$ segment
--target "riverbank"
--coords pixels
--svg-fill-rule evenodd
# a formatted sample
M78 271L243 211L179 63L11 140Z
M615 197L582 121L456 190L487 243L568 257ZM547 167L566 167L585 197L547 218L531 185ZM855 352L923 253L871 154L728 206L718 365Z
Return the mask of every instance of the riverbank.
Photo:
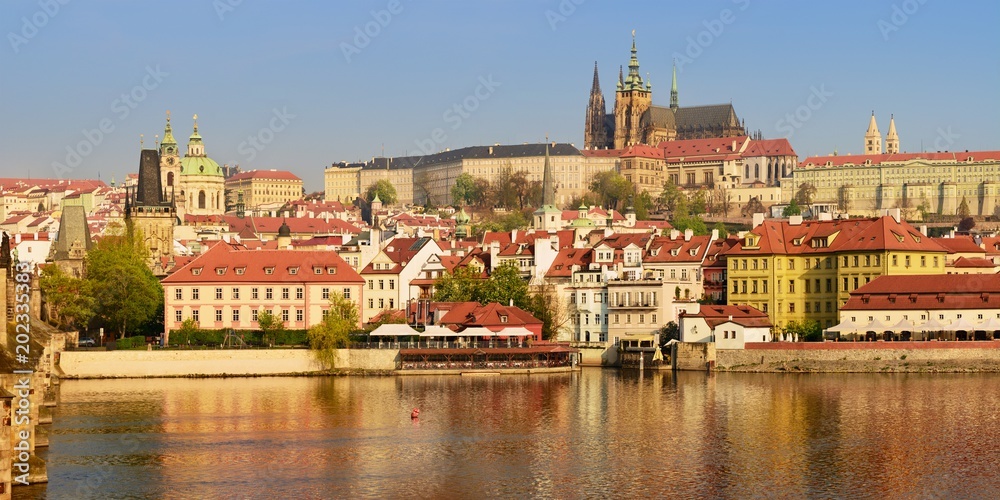
M786 343L748 343L745 350L717 350L714 368L718 372L824 373L945 373L1000 372L1000 342L994 341L979 342L928 342Z

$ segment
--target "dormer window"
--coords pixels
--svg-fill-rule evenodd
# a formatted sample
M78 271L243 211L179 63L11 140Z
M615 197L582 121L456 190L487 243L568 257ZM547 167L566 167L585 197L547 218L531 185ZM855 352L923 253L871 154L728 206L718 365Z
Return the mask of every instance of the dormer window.
M220 276L225 274L227 269L226 267L217 267L216 270L217 275L221 275Z
M322 274L323 270L321 267L317 266L316 266L312 269L314 270L314 274L318 275Z
M246 268L244 267L238 267L240 268L235 268L235 273L238 275L243 275L245 272Z
M331 275L336 274L337 268L332 266L331 267L327 267L327 273Z
M506 315L500 315L500 322L503 323L507 323L508 321L508 316Z
M199 276L202 270L202 268L198 267L200 268L193 268L191 271L193 276Z
M274 267L265 267L265 269L264 270L266 275L272 275L274 271Z
M289 267L288 269L288 273L291 275L296 275L298 270L298 267Z

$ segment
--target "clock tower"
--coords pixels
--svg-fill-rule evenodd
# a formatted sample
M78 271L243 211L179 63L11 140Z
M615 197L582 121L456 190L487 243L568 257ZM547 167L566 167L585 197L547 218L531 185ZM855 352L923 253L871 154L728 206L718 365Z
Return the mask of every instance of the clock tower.
M160 155L161 163L160 167L161 179L161 185L165 191L163 199L173 201L176 189L178 196L181 192L178 185L180 172L180 162L178 146L173 134L170 119L170 111L166 111L166 124L163 139L160 145Z

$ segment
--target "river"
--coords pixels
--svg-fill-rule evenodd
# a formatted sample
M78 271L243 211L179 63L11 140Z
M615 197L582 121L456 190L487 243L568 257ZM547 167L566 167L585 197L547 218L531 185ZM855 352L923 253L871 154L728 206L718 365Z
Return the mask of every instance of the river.
M63 381L50 432L50 448L41 455L48 461L49 484L14 489L14 498L170 498L521 498L525 497L836 498L996 498L1000 493L1000 374L834 374L640 373L593 368L568 374L473 377L451 376L99 380ZM413 406L422 410L417 421L409 417Z

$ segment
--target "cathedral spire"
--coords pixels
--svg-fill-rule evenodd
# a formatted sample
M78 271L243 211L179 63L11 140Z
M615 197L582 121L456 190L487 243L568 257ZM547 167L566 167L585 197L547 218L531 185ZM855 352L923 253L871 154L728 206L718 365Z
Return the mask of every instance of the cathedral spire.
M171 120L170 113L169 109L166 113L166 122L163 139L161 143L160 142L161 147L173 146L175 149L177 144L172 132Z
M546 207L555 205L555 196L553 176L550 165L549 150L549 139L546 135L545 153L543 169L543 197L542 204Z
M193 118L194 123L193 126L193 132L189 138L188 147L186 156L205 156L203 142L198 130L198 122L197 124L198 115L194 113Z
M635 30L632 31L633 40L629 65L629 69L628 78L627 77L625 88L629 90L643 90L643 84L641 75L639 73L639 63L637 59L637 50L635 40Z
M670 108L676 110L679 106L678 101L677 78L677 74L676 59L673 64L672 75L672 79L670 95Z
M865 137L865 154L882 154L882 140L876 121L874 111L872 111L872 115L870 121Z
M619 71L619 76L617 84L617 88L618 90L622 90L624 86L623 69L621 65L620 64Z
M593 79L591 93L592 96L596 94L601 94L598 72L598 68L597 61L595 61Z
M599 149L607 146L607 131L605 125L605 120L607 112L603 95L601 91L599 80L597 63L595 60L594 75L593 82L588 105L585 126L584 149Z

